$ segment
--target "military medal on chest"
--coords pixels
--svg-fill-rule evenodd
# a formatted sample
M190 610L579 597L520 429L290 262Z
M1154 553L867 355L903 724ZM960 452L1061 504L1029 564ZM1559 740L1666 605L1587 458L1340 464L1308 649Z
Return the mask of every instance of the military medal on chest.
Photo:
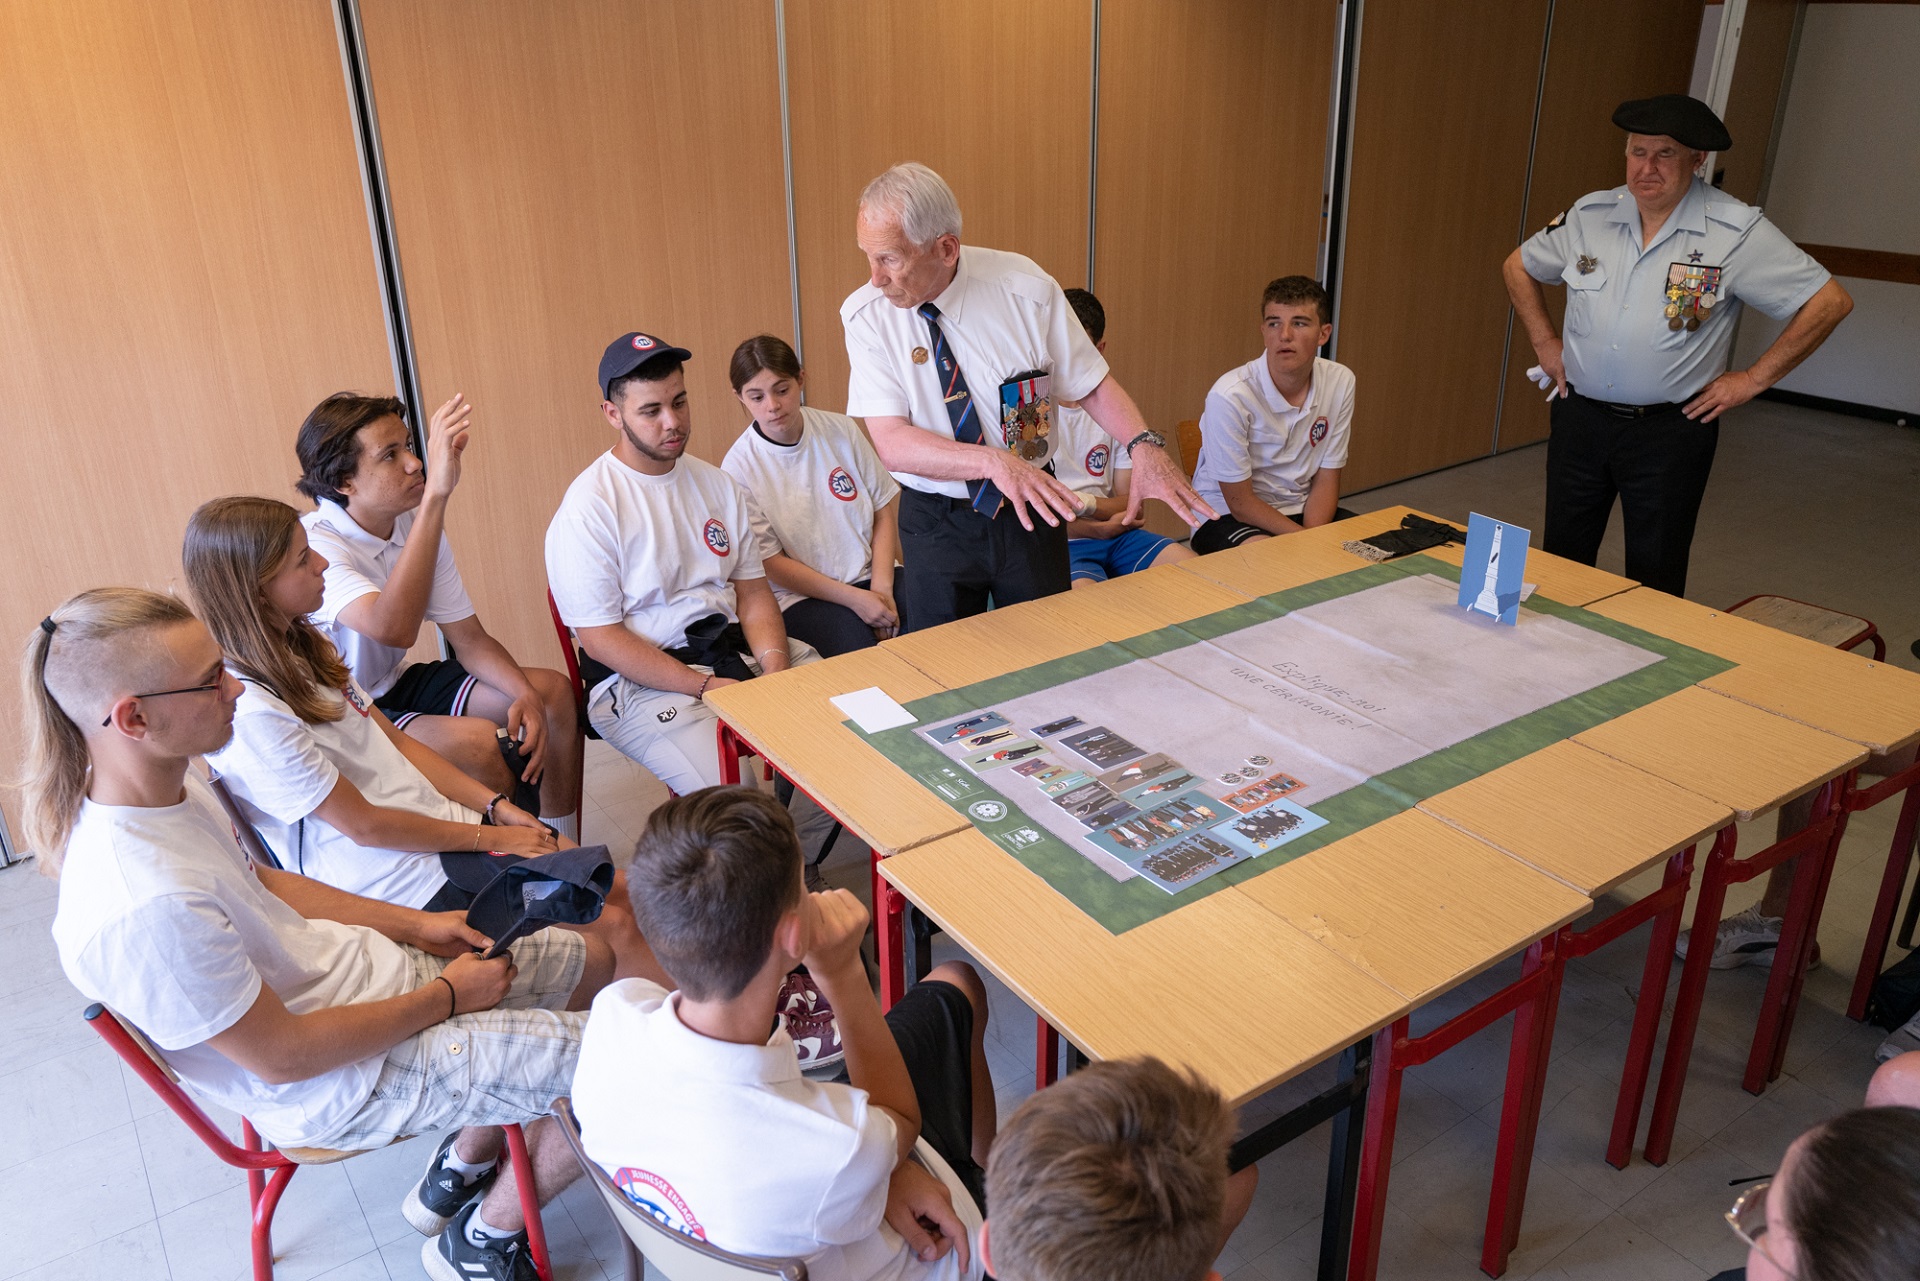
M1589 275L1598 267L1598 259L1592 256L1583 254L1578 257L1576 266L1580 275Z
M1001 429L1004 446L1025 461L1035 466L1044 466L1054 453L1053 410L1050 373L1037 369L1014 375L1000 385Z
M1676 262L1670 264L1665 291L1666 302L1663 310L1669 330L1697 331L1717 303L1723 268L1716 266Z

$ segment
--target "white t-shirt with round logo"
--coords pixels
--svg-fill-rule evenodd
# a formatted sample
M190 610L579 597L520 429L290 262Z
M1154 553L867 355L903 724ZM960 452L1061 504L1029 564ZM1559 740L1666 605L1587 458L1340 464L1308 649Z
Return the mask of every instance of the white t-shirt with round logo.
M755 532L762 558L782 552L822 574L845 584L869 581L872 571L872 536L876 512L897 497L899 489L855 420L844 415L804 406L800 441L790 447L770 440L751 423L728 451L721 468L747 490L754 504ZM774 584L774 594L783 609L804 596Z
M408 539L417 511L397 516L392 535L384 540L362 528L341 505L321 498L316 511L301 517L311 544L329 563L324 575L323 606L309 618L331 640L356 680L377 699L391 689L406 665L407 649L386 645L339 622L340 612L357 599L384 591ZM437 548L435 570L423 618L437 625L463 621L476 613L455 563L448 540L443 531Z
M372 715L372 699L354 682L344 691L325 691L322 696L345 705L337 721L306 724L278 695L242 676L244 690L236 708L232 741L206 758L285 869L373 899L418 909L447 882L436 852L413 852L361 846L313 813L344 776L370 804L455 823L478 824L479 814L443 796L388 738Z
M189 773L183 802L162 809L85 804L68 842L52 931L67 977L85 997L103 1002L143 1032L195 1094L250 1118L262 1135L278 1146L299 1146L324 1138L344 1125L371 1095L386 1057L381 1054L293 1083L267 1084L204 1043L235 1025L268 986L294 1015L399 996L414 987L411 964L399 945L365 927L303 917L260 883L207 785Z
M751 505L745 492L725 471L686 455L664 476L652 476L636 471L608 452L595 459L570 485L548 529L545 546L548 581L562 618L572 629L619 624L656 646L667 650L685 645L687 625L716 612L738 621L733 580L764 577L761 555L752 534Z
M1296 516L1303 510L1311 484L1320 469L1340 469L1347 463L1356 379L1348 367L1316 356L1308 395L1297 409L1276 389L1264 352L1254 360L1223 375L1208 393L1200 423L1203 438L1193 482L1195 490L1221 516L1229 511L1220 489L1221 483L1251 480L1254 496L1284 515Z
M1056 477L1069 488L1087 497L1102 499L1114 496L1114 471L1130 468L1130 459L1123 446L1099 426L1083 408L1055 404L1054 429L1058 439L1053 460Z
M810 1081L801 1074L788 1032L782 1026L761 1046L711 1039L687 1027L678 1016L678 996L642 978L613 982L595 997L582 1041L571 1094L587 1153L635 1200L667 1226L731 1251L765 1257L804 1257L812 1281L979 1281L978 1214L962 1184L949 1183L957 1212L969 1228L970 1268L963 1274L955 1250L931 1264L921 1262L884 1218L888 1186L897 1158L896 1128L889 1114L871 1105L866 1092L847 1084Z

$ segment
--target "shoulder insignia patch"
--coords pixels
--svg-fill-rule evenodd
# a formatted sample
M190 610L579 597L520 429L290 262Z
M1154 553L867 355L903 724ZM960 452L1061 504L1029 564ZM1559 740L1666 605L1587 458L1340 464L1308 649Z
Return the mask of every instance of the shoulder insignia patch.
M1568 212L1564 211L1555 216L1549 221L1544 230L1551 231L1559 228L1565 225Z

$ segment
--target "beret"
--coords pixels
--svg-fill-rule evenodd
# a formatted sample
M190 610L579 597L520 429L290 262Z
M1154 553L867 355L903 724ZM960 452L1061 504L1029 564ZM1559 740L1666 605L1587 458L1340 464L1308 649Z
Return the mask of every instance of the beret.
M1630 133L1652 136L1667 136L1687 147L1701 151L1725 151L1731 147L1732 140L1723 122L1706 104L1695 98L1679 94L1668 94L1624 102L1613 113L1612 124Z

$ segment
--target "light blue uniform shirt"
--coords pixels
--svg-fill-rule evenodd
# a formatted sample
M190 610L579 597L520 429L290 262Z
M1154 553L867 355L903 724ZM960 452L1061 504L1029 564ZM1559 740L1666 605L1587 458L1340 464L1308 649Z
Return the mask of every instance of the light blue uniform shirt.
M1567 285L1563 358L1573 390L1592 399L1621 404L1685 403L1727 368L1739 308L1744 302L1779 320L1792 315L1830 279L1830 274L1752 207L1696 178L1651 245L1642 249L1639 210L1627 186L1589 194L1521 246L1523 267L1536 281ZM1701 310L1698 331L1670 328L1665 312L1670 270L1673 266L1719 269L1716 291Z

